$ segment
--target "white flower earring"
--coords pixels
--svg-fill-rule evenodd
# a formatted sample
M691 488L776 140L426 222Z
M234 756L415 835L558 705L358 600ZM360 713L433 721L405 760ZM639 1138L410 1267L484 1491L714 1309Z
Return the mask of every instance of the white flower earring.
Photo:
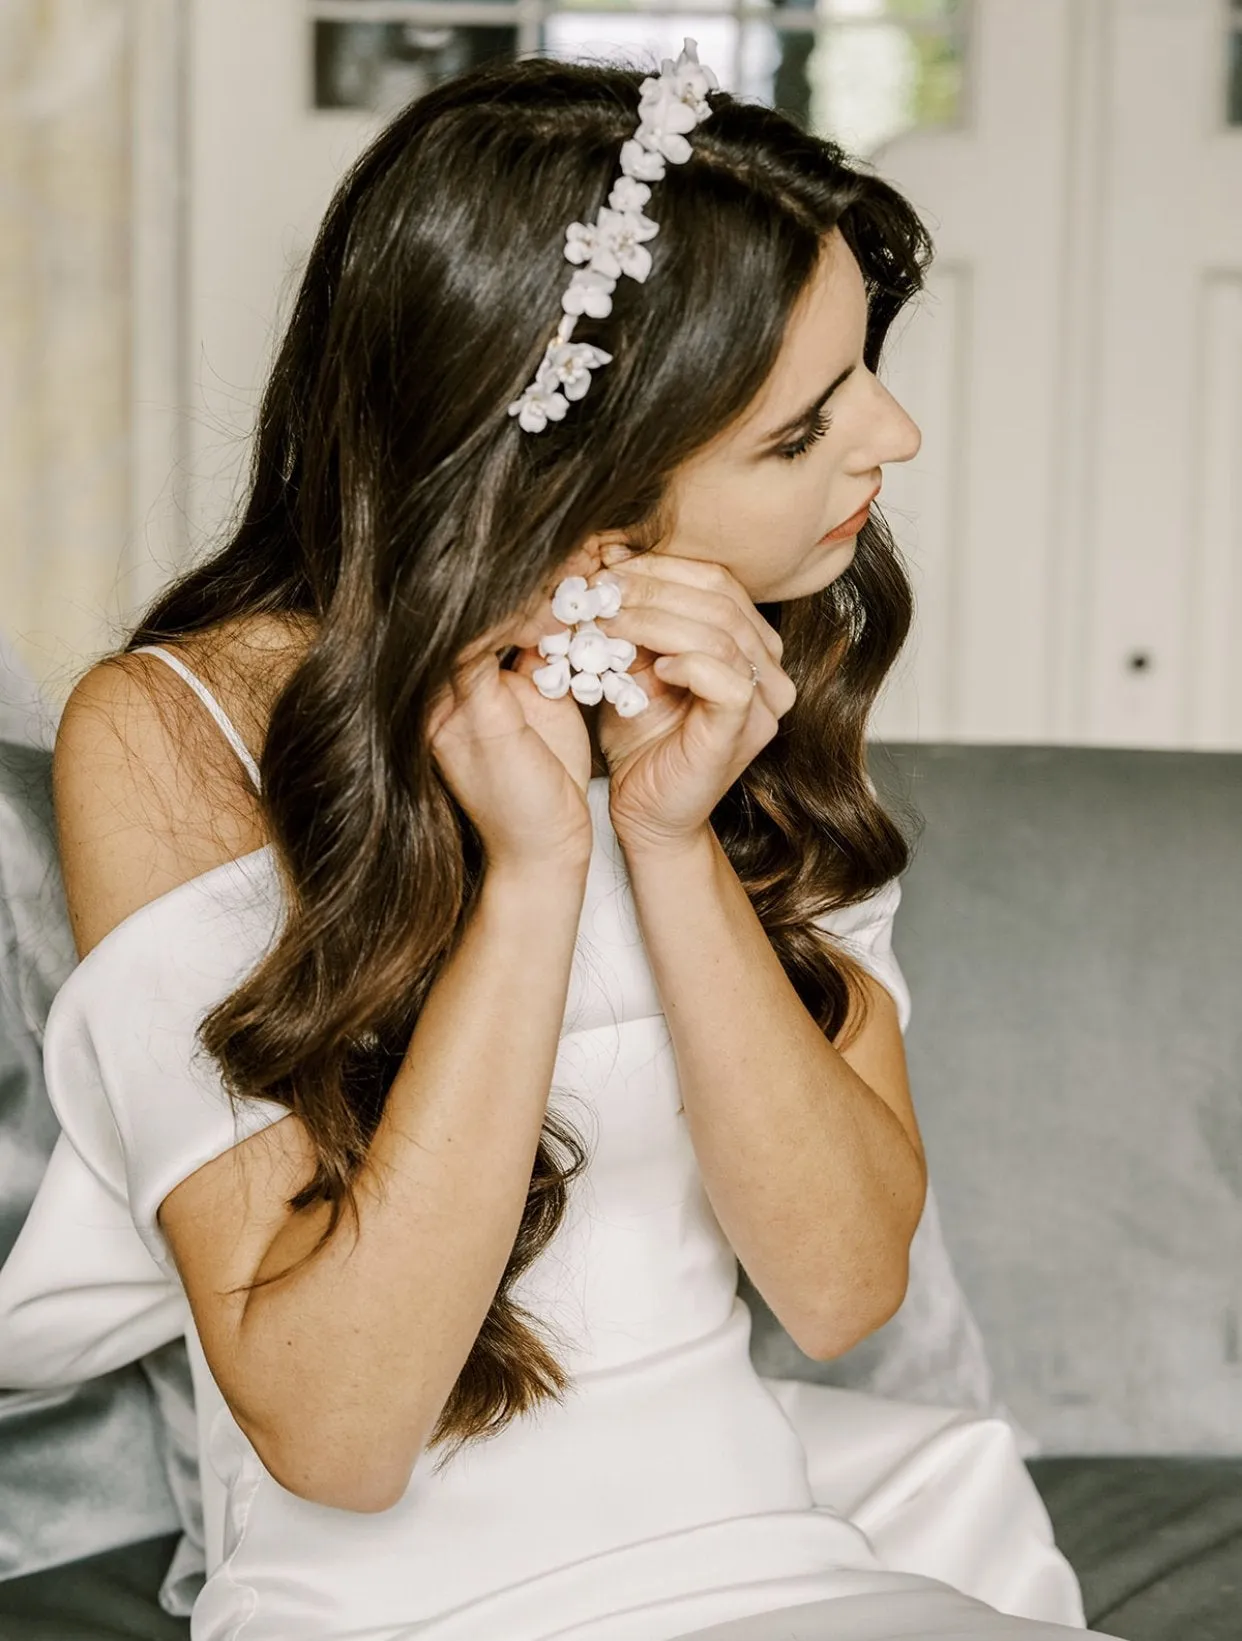
M637 682L626 675L638 652L631 641L610 636L596 624L596 617L616 615L621 605L620 584L611 578L590 589L584 576L569 576L558 584L552 602L553 616L566 624L566 630L541 637L537 648L548 664L531 674L533 683L545 698L558 699L569 691L580 704L591 705L606 697L622 717L634 716L649 704L649 697Z

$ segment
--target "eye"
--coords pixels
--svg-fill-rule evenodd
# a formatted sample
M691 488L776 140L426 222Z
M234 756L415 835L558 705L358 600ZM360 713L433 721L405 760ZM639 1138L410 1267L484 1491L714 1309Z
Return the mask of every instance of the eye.
M782 459L791 461L806 453L832 426L832 416L821 411L806 433L796 444L784 447L775 452Z

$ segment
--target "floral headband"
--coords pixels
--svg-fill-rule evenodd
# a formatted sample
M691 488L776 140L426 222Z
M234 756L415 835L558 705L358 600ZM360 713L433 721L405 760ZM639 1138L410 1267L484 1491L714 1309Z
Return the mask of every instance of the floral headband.
M652 258L644 243L657 235L660 226L641 210L651 196L650 183L661 180L667 163L684 163L692 152L685 134L711 115L705 94L719 85L715 72L698 62L696 41L686 36L678 60L664 59L659 76L641 81L640 124L620 149L620 175L592 224L572 223L566 228L565 258L585 267L574 273L562 297L563 316L532 381L507 410L525 432L537 432L565 416L570 401L581 399L590 387L590 370L612 361L612 355L593 345L569 341L580 313L603 319L612 311L611 295L621 274L645 282Z

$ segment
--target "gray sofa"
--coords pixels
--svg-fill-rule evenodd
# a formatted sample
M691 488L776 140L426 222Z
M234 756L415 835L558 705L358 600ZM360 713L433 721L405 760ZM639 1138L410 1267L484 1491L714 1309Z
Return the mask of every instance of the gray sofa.
M942 1401L963 1366L962 1326L978 1324L998 1395L1039 1448L1026 1461L1083 1587L1088 1623L1130 1641L1237 1641L1242 1635L1242 756L1064 748L873 745L871 775L915 845L893 941L914 999L906 1049L946 1246L970 1309L945 1351L901 1314L837 1363L803 1358L743 1276L742 1290L755 1315L753 1353L760 1370ZM163 1434L176 1405L184 1349L177 1340L149 1358L79 1387L43 1392L0 1391L0 1641L111 1641L122 1636L187 1641L190 1625L158 1604L186 1518L185 1480ZM51 993L73 960L55 863L48 752L0 741L0 927L10 947L37 925L43 956L0 993L0 1263L13 1243L57 1130L38 1098L38 1030ZM17 887L5 867L19 838L46 866ZM62 1500L46 1543L22 1491ZM973 1405L986 1406L992 1390L976 1378Z

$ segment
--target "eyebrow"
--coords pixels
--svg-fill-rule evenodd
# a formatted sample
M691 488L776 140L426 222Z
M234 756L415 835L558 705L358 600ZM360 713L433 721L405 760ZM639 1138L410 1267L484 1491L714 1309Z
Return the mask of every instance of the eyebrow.
M812 424L828 400L853 373L857 365L851 364L842 371L819 396L799 413L763 438L761 448L765 452L788 441L795 435Z

